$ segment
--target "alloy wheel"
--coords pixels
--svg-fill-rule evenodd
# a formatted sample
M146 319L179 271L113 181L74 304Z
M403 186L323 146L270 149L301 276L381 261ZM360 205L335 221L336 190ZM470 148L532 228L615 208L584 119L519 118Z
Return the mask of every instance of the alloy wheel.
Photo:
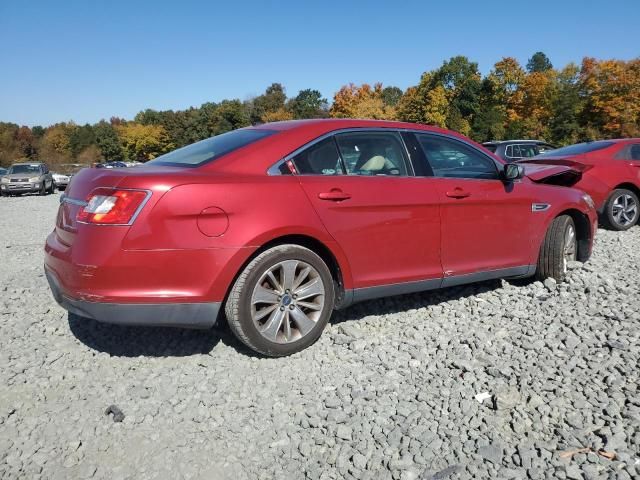
M577 256L577 242L574 225L570 224L566 228L564 241L563 262L563 270L565 274L568 269L568 263L576 260Z
M271 267L262 275L254 288L251 298L251 317L257 329L264 338L275 343L289 343L299 340L311 332L320 318L324 308L325 298L325 286L319 273L314 267L304 261L294 260L286 260Z
M625 194L620 194L614 201L612 207L612 216L617 224L622 227L626 227L636 220L638 210L638 206L635 199L631 195Z

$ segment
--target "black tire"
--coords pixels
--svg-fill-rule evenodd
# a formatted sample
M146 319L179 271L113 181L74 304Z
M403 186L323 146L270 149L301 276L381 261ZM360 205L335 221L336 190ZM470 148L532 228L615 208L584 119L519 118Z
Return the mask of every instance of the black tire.
M640 216L640 202L637 195L632 191L625 189L616 189L610 195L605 205L602 216L602 223L606 228L617 231L625 231L637 224ZM629 209L635 208L635 212L630 219L627 213L622 214L619 204L625 200L632 202L633 207L631 207L631 203Z
M274 247L261 253L249 263L236 280L228 296L225 306L226 317L231 330L239 340L251 349L266 356L277 357L289 355L300 351L312 345L320 336L333 312L335 297L333 278L325 262L311 250L297 245L286 244ZM254 310L252 303L252 295L258 283L267 272L281 263L292 260L306 263L312 267L323 284L324 290L322 305L316 317L315 325L299 339L282 343L271 341L262 335L252 317ZM282 310L286 315L282 323L283 329L286 322L295 329L295 323L284 305L294 308L283 300L283 304L274 308L273 312L277 314L276 310Z
M40 196L44 196L47 195L48 192L46 188L46 184L44 181L38 193Z
M566 276L567 270L567 230L571 228L573 232L573 260L577 259L577 233L573 219L567 215L561 215L553 220L547 231L541 247L537 264L536 278L541 281L548 278L552 278L559 282L563 281Z
M54 194L56 190L56 186L55 186L54 182L52 182L48 193L50 194Z

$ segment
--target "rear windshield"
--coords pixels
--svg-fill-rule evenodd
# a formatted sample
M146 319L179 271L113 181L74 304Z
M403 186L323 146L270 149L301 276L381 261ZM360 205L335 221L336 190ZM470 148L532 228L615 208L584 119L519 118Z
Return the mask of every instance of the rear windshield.
M613 142L605 141L596 141L592 142L589 142L572 145L549 151L539 154L536 158L556 156L567 156L578 155L595 151L607 148L613 145Z
M7 174L30 174L34 173L39 174L41 173L41 166L36 164L34 165L14 165L9 168Z
M491 152L495 153L496 149L497 149L497 145L493 144L483 144L484 147Z
M204 163L212 161L224 155L247 145L274 134L277 131L258 129L241 129L215 136L175 150L150 161L147 164L190 167L202 165Z

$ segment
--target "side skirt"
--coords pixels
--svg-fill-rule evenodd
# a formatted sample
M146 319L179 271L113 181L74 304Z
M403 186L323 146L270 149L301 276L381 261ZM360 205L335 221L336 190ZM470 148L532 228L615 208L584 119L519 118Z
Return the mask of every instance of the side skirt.
M526 265L523 266L479 272L442 278L376 286L349 290L345 292L344 299L336 309L345 308L352 304L368 300L385 297L431 290L491 280L501 278L525 278L533 276L536 271L536 265Z

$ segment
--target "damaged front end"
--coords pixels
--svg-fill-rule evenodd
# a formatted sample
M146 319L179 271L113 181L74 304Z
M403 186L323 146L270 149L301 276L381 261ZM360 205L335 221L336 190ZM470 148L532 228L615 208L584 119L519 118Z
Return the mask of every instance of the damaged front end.
M581 179L584 172L590 168L590 166L564 159L558 160L545 159L543 164L541 160L539 161L531 160L517 162L524 167L526 176L534 182L544 184L571 187L578 183Z

